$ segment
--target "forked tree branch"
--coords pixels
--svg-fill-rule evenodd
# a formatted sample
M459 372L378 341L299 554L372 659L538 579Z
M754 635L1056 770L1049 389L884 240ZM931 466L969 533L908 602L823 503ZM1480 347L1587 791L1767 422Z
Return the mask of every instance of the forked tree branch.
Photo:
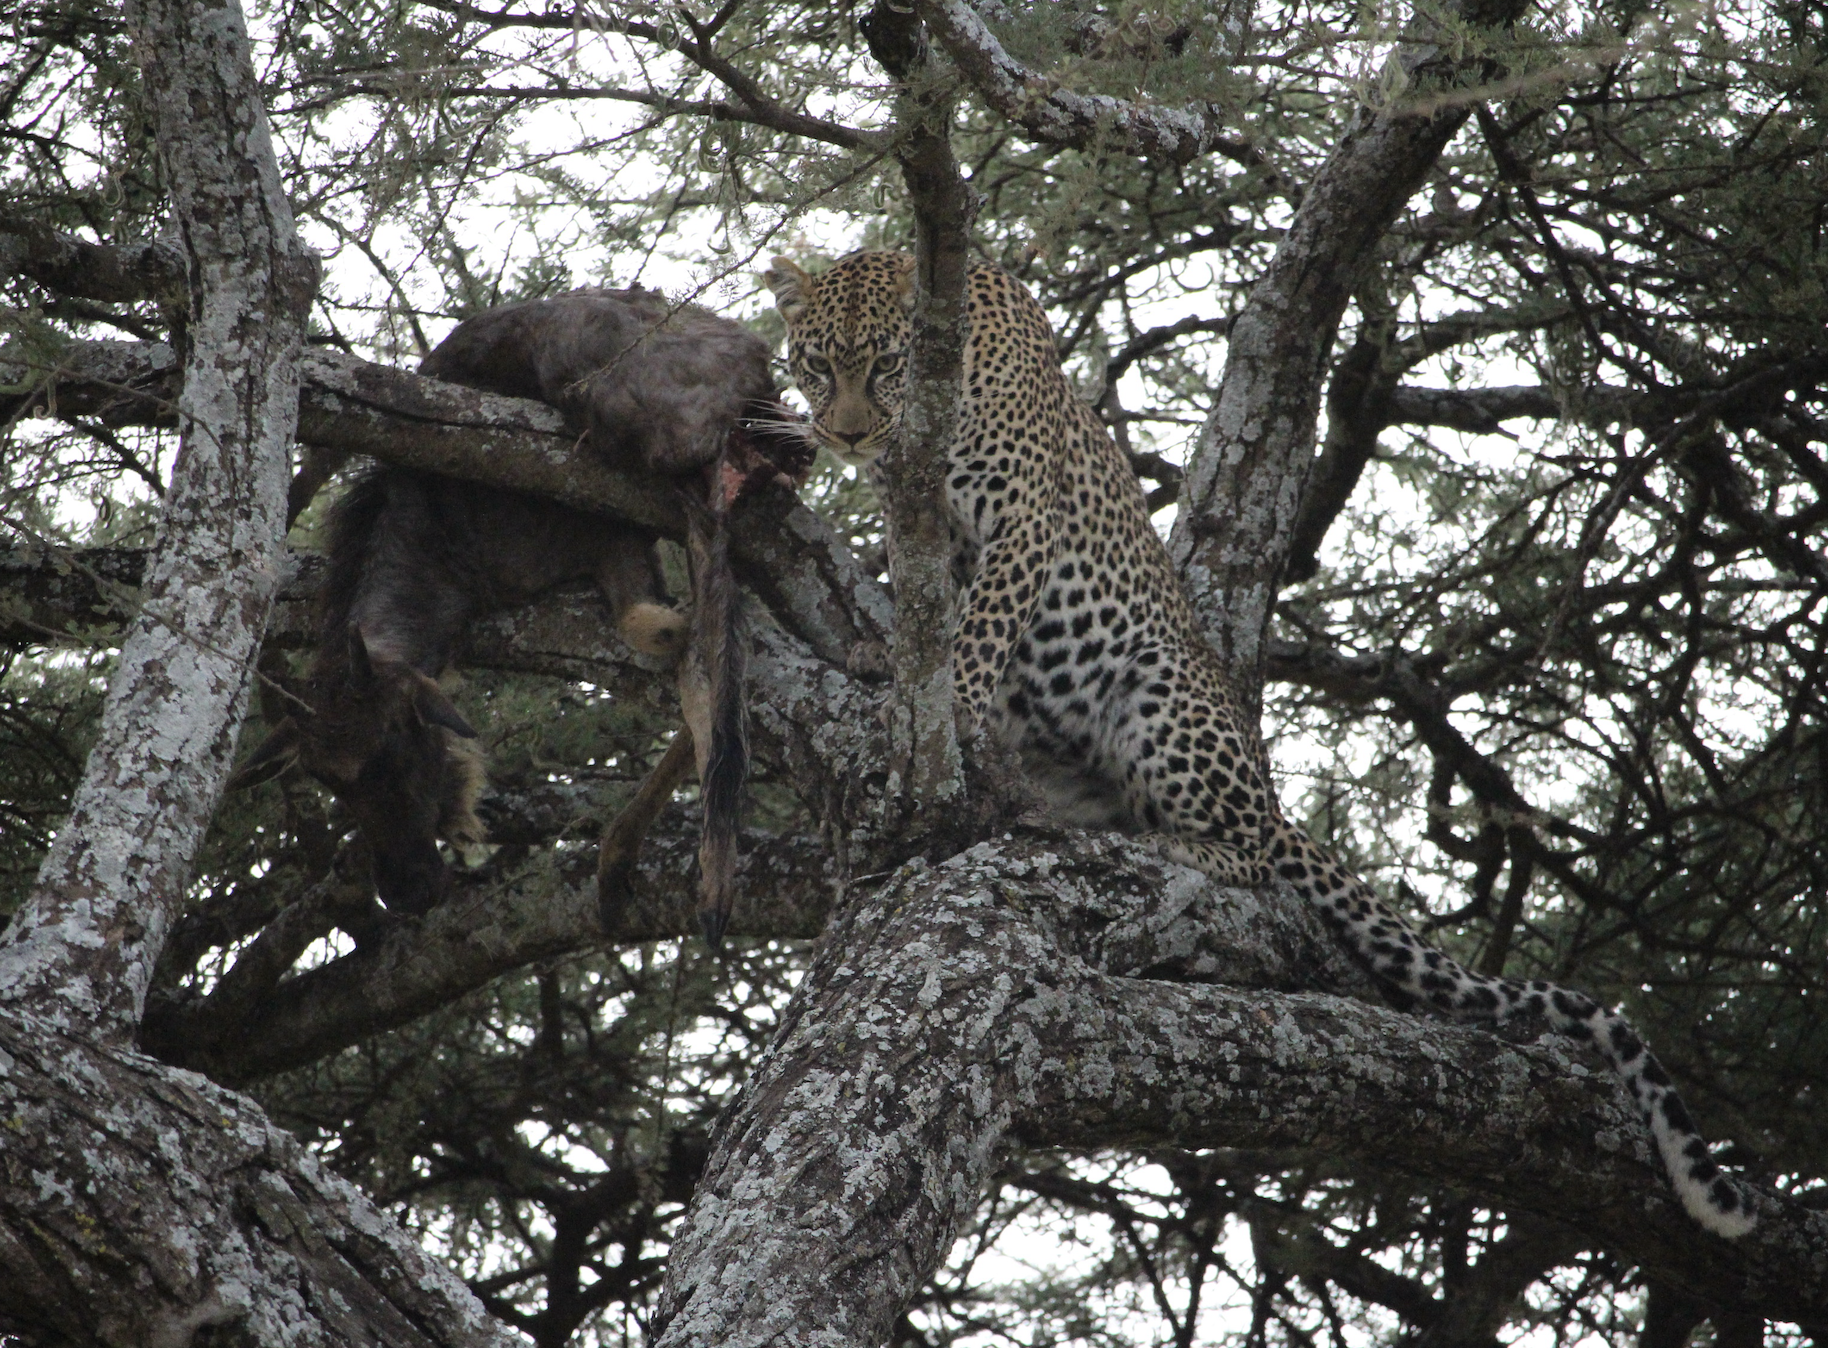
M1626 1092L1606 1070L1571 1071L1564 1040L1526 1045L1333 996L1200 987L1145 979L1105 944L1108 930L1146 924L1163 888L1213 893L1189 872L1166 867L1154 881L1142 856L1107 857L1022 838L985 845L938 867L912 866L838 914L782 1021L783 1030L720 1127L688 1224L675 1242L657 1341L664 1348L779 1339L837 1345L881 1343L973 1209L1006 1141L1076 1150L1147 1145L1322 1151L1379 1172L1452 1185L1569 1226L1719 1304L1807 1322L1828 1311L1828 1286L1812 1271L1828 1251L1828 1214L1769 1198L1753 1235L1729 1245L1689 1222L1673 1197ZM1255 906L1260 898L1231 890L1217 897Z
M1341 316L1365 265L1397 214L1469 113L1465 105L1418 101L1410 95L1483 81L1495 71L1491 60L1462 34L1433 32L1418 18L1417 29L1392 58L1401 95L1383 107L1360 109L1304 194L1291 226L1232 327L1220 391L1191 463L1169 549L1191 593L1203 627L1229 665L1235 686L1253 712L1260 696L1267 625L1288 552L1311 461L1323 378ZM1528 0L1469 1L1453 8L1471 22L1504 25L1527 9Z

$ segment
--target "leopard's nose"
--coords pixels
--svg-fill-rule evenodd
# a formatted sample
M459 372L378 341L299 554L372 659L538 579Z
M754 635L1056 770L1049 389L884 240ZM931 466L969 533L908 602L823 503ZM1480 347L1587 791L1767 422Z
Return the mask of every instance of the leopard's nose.
M869 432L865 430L853 433L833 432L834 436L849 446L854 448Z

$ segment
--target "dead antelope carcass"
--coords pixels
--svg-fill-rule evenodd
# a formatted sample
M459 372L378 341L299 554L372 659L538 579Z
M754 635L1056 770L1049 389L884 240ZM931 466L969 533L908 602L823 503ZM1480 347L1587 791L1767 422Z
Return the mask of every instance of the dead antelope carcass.
M470 620L578 578L595 578L626 641L638 650L670 659L686 646L687 621L666 599L650 533L539 498L426 473L381 468L358 479L336 508L331 525L329 576L320 597L317 652L304 694L311 711L282 724L236 777L239 784L262 779L294 760L339 796L372 852L377 890L390 908L423 913L442 899L450 882L435 841L480 838L473 807L483 776L473 732L435 682L458 657ZM560 408L593 452L617 466L683 479L702 500L711 470L723 482L733 451L751 469L760 449L792 477L806 466L804 440L778 430L782 417L764 343L734 323L640 289L586 292L501 307L465 321L425 360L422 372L490 392L540 398ZM725 585L700 618L733 621L732 587ZM741 688L695 699L741 718ZM713 736L705 725L702 744L742 745L740 730ZM731 819L722 826L733 834L736 798L726 791ZM740 659L719 666L740 680ZM606 922L615 895L605 886ZM728 875L720 892L727 915Z

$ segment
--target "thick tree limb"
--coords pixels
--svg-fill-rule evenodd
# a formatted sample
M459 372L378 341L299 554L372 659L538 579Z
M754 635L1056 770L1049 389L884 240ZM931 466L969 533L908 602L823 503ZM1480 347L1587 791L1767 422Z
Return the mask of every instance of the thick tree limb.
M1575 1064L1563 1040L1529 1046L1336 997L1178 985L1125 976L1064 913L1095 911L1108 918L1147 900L1050 844L1018 841L982 845L938 867L911 866L837 916L774 1044L713 1138L713 1154L687 1227L674 1245L658 1343L665 1346L761 1341L789 1330L797 1344L880 1344L975 1204L1005 1139L1077 1149L1146 1144L1316 1151L1455 1188L1566 1223L1723 1306L1806 1320L1828 1307L1828 1288L1814 1271L1828 1254L1828 1216L1771 1198L1748 1241L1728 1246L1688 1221L1672 1198L1633 1108L1611 1074Z
M484 1312L451 1271L426 1253L358 1189L330 1173L247 1098L124 1049L98 1049L51 1019L16 1012L0 1019L0 1116L9 1122L0 1169L0 1328L33 1342L117 1345L121 1348L182 1348L194 1342L473 1348L507 1344L511 1338Z
M83 417L109 427L134 425L169 427L175 425L182 375L176 353L166 344L117 341L73 341L50 362L9 349L0 367L0 425L36 414L70 418Z
M617 516L679 539L684 535L683 515L669 485L659 480L613 471L576 449L576 437L552 408L529 400L498 397L329 351L313 350L303 357L297 433L302 442L370 455L396 466L442 473L550 497L580 508ZM732 519L732 549L738 574L783 622L829 662L843 666L861 643L885 643L894 618L885 593L861 568L847 546L789 491L780 488L745 497ZM0 396L0 420L38 410L54 415L91 417L110 426L170 424L179 383L170 349L157 344L94 342L71 344L53 368L20 359L0 363L0 385L24 390Z
M186 297L186 260L182 247L163 239L116 245L97 244L34 222L0 217L0 275L20 274L64 295L111 303L129 303L153 297L182 304Z

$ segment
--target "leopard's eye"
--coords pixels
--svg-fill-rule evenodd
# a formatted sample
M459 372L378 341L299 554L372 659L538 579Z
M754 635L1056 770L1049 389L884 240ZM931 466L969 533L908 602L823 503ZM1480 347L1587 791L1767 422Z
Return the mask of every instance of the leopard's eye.
M905 361L904 353L899 351L893 351L884 353L876 357L872 367L872 374L878 376L893 374L900 370Z
M815 374L824 377L832 376L833 368L829 360L821 354L810 350L803 353L803 361L807 368Z

